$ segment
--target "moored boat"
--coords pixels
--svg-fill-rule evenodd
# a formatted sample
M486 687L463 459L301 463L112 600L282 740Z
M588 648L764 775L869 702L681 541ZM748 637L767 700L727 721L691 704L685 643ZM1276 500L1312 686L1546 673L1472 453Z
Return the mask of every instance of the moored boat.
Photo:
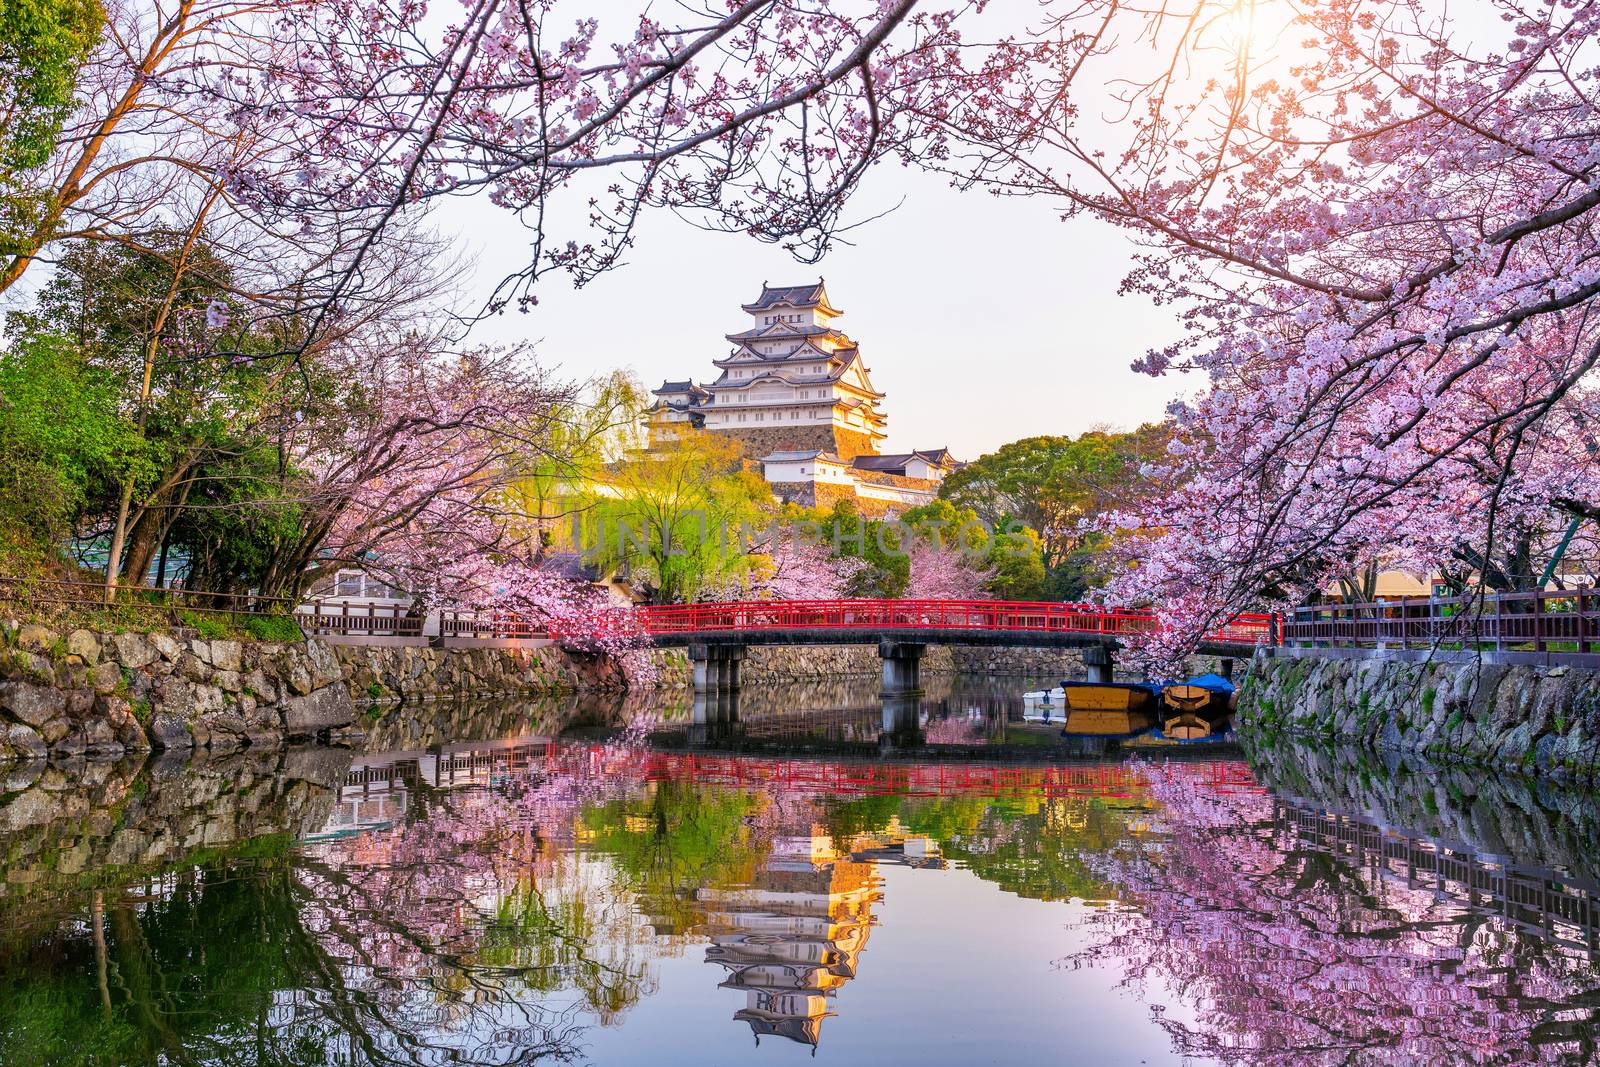
M1180 683L1169 684L1160 691L1162 731L1167 737L1179 740L1204 738L1225 727L1231 714L1235 687L1231 681L1216 674L1204 674Z
M1160 687L1146 683L1111 683L1064 681L1062 687L1066 706L1065 733L1098 736L1123 736L1142 732L1154 725L1156 705Z

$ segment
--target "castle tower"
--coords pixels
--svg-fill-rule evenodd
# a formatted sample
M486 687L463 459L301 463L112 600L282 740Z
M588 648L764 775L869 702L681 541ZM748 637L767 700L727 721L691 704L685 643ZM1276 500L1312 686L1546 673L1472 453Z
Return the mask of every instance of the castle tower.
M735 347L727 357L713 361L722 374L706 387L710 400L698 406L706 428L743 440L751 456L794 451L821 451L847 461L862 455L876 455L885 434L886 417L878 406L885 395L874 389L856 343L832 324L842 313L829 302L823 281L789 288L764 285L758 300L742 307L752 319L747 329L725 336Z

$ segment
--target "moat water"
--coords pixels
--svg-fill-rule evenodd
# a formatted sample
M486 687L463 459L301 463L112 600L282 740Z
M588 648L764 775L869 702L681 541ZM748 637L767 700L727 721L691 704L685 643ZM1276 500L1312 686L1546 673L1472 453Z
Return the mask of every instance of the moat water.
M1198 746L1146 754L1093 751L1023 717L1024 680L937 681L923 700L885 707L868 684L749 688L735 704L635 700L417 707L374 715L362 742L219 758L0 768L0 1064L791 1064L1484 1064L1596 1062L1600 1046L1600 799L1544 784L1295 745Z

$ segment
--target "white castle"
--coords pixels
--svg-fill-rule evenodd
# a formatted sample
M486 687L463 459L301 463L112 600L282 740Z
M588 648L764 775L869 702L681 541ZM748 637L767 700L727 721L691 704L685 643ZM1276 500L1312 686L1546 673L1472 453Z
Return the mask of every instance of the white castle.
M855 498L864 514L885 514L932 501L944 476L959 466L944 448L889 454L880 452L887 420L857 344L832 324L843 313L830 304L822 279L811 285L780 287L765 285L756 301L741 307L752 318L748 329L725 336L735 347L726 357L712 361L721 374L706 386L689 380L664 382L647 414L652 443L668 439L686 425L740 439L780 499L825 508L841 498Z

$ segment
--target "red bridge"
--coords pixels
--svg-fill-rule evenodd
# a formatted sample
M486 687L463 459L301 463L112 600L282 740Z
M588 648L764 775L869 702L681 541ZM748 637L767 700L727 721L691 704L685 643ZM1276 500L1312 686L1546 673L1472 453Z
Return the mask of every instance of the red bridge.
M1039 602L928 600L821 600L720 602L641 607L603 624L640 630L660 646L686 646L694 665L694 688L703 692L731 690L739 687L739 665L748 646L759 644L878 644L884 667L885 692L919 689L919 662L927 644L1000 645L1026 647L1082 647L1090 681L1110 681L1112 674L1112 653L1125 639L1157 630L1160 624L1152 613L1101 608L1093 605ZM1240 615L1201 640L1199 651L1229 657L1247 655L1259 644L1277 642L1277 619L1269 614ZM584 632L592 635L594 623L585 619Z
M1102 608L1094 605L1046 602L927 600L821 600L793 601L709 602L636 608L632 616L634 623L659 644L870 644L884 637L927 643L944 643L1066 647L1117 644L1122 639L1157 631L1159 624L1153 613ZM1243 613L1202 640L1209 652L1244 654L1258 644L1276 642L1275 615Z

